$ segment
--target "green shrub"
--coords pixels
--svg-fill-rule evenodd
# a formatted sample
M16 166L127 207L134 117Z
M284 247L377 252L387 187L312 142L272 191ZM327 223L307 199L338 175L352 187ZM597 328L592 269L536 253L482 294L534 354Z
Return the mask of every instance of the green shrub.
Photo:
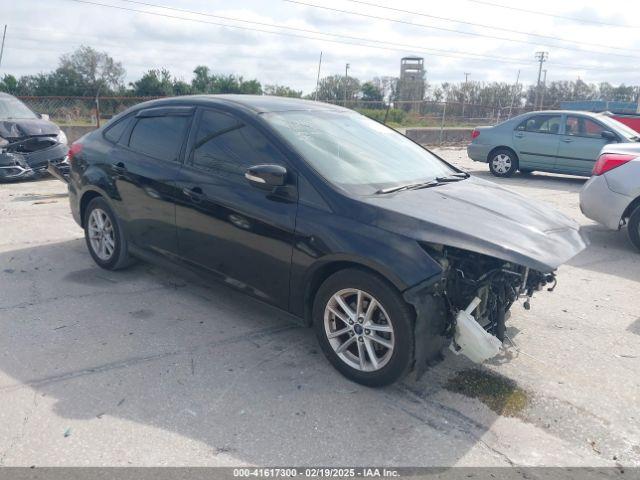
M368 117L380 122L384 122L387 109L355 109L360 113ZM406 112L402 110L398 109L390 109L387 116L387 123L399 124L403 124L405 120L406 116Z

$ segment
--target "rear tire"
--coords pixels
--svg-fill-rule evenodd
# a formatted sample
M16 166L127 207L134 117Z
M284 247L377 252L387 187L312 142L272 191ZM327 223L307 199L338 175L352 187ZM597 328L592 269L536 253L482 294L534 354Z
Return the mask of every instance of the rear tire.
M353 268L340 271L329 277L320 287L315 297L313 308L313 320L315 332L322 350L334 367L352 381L371 387L378 387L390 384L402 378L409 372L414 356L414 313L396 289L381 277L363 270Z
M511 177L518 168L518 159L515 153L509 149L505 148L499 148L492 152L489 157L489 169L492 174L497 177Z
M109 270L116 270L124 268L131 264L132 260L128 253L128 244L121 225L117 217L107 202L101 197L96 197L90 201L85 212L84 225L86 244L91 255L96 264L102 268Z
M640 251L640 206L637 206L631 214L629 218L628 225L628 235L631 242L635 247L637 249Z

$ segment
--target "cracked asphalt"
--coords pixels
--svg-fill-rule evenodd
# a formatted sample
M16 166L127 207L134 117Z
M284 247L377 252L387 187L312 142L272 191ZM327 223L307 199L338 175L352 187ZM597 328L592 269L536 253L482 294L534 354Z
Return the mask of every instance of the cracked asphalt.
M580 215L577 193L585 179L538 174L496 180L519 192L550 204L579 221L592 245L559 271L557 291L537 293L529 312L516 304L507 331L514 344L503 355L480 367L450 353L419 380L411 378L385 389L373 390L351 383L339 375L321 355L311 330L299 327L285 314L220 285L203 283L191 273L142 262L123 272L106 272L95 266L87 252L80 228L72 221L63 183L51 179L0 186L0 466L170 466L276 465L503 466L507 465L582 466L640 466L640 255L631 249L624 232L608 232ZM446 385L460 371L476 367L513 380L527 394L528 404L514 417L499 415L480 400L447 390ZM463 149L439 149L446 159L487 179L487 165L469 162Z

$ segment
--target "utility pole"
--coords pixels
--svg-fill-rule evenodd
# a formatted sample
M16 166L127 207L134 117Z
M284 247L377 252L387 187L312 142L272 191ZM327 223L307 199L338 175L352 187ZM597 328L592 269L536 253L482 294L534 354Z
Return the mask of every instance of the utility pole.
M543 69L543 79L540 104L540 109L543 109L544 103L544 98L546 90L546 85L547 69Z
M534 108L537 109L538 103L540 96L541 78L542 70L542 66L544 62L548 59L548 52L540 51L535 53L535 58L539 63L539 67L537 81L537 86L536 91Z
M0 65L1 67L3 54L5 41L7 26L5 23L4 27L2 39L2 42L0 50Z
M515 101L515 98L518 92L518 85L520 73L520 69L519 71L518 69L516 81L515 83L514 90L511 102L509 109L508 118L512 118L511 117L513 105Z
M317 78L316 87L315 91L314 100L317 101L318 97L319 82L320 76L321 67L322 61L322 52L321 50L320 55L318 67Z
M350 64L346 62L345 67L345 76L344 95L344 105L346 108L347 104L347 95L348 75L348 69L350 68Z
M471 73L466 72L464 73L465 77L465 81L463 90L462 111L462 116L464 119L465 105L466 98L467 92L468 78L470 74Z

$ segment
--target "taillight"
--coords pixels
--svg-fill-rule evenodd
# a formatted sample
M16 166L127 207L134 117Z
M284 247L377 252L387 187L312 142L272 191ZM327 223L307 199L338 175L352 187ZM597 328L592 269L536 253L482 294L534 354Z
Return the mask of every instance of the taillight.
M474 129L471 134L471 138L472 140L476 138L480 135L480 131L478 129Z
M68 162L71 166L74 160L74 157L81 153L82 149L82 144L77 142L74 142L70 147L70 148L67 155L68 161Z
M632 160L637 157L634 155L621 154L609 153L605 153L600 156L594 166L592 173L592 175L601 175L608 171L618 167Z

